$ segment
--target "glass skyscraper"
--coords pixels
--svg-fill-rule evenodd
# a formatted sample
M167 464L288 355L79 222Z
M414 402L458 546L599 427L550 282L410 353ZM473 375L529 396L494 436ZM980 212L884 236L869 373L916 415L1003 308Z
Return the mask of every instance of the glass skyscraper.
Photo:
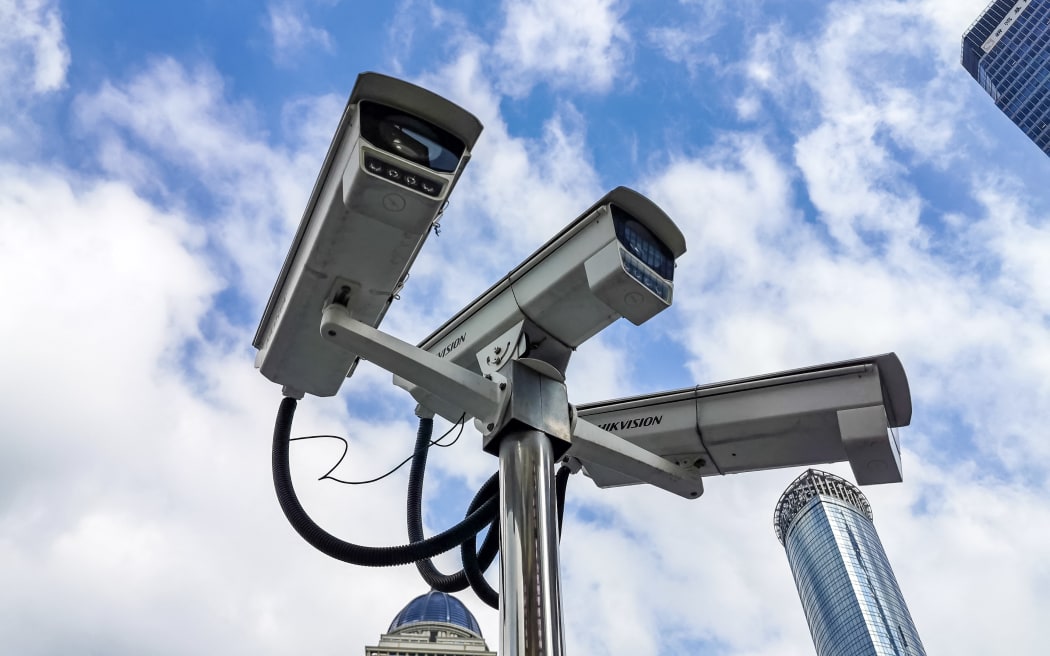
M774 520L777 537L785 548L818 656L925 656L925 651L872 521L870 505L859 489L844 479L825 472L810 469L793 481L781 497L776 507Z
M997 106L1012 121L1046 154L1050 156L1050 0L994 0L963 35L962 65L992 98Z

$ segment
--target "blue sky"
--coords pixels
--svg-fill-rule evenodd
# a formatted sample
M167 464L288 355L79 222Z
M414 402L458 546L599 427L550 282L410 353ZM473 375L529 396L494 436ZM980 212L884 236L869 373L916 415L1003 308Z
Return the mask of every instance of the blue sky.
M423 337L605 192L621 183L660 203L684 232L690 249L678 264L674 306L640 328L619 322L579 349L568 372L570 400L577 403L895 351L908 371L915 409L911 426L902 430L905 483L865 488L882 538L929 654L1041 653L1050 605L1050 440L1050 160L998 111L958 63L960 37L985 0L659 1L594 0L180 2L0 0L0 361L5 454L0 461L0 635L11 654L353 653L372 641L422 585L412 567L372 570L332 562L300 541L280 514L269 481L269 437L281 390L254 371L251 338L357 73L373 69L422 84L475 113L486 126L435 238L430 238L382 328L413 342ZM689 503L653 489L598 490L581 476L571 480L562 562L568 650L573 653L685 653L736 656L812 654L811 643L784 554L772 530L773 505L798 470L783 470L708 480L703 498ZM373 477L411 452L414 402L375 367L362 366L337 397L301 403L295 433L336 432L351 439L342 478ZM298 490L317 521L347 539L376 545L403 542L404 476L360 489L313 481L339 457L340 444L309 440L292 448ZM426 492L427 531L438 531L459 514L495 464L471 431L455 447L432 454ZM493 647L498 641L497 614L463 593Z

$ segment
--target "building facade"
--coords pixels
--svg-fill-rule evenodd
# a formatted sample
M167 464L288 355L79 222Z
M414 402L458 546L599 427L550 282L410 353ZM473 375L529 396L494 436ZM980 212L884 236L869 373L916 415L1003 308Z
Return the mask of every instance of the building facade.
M448 594L433 590L412 600L395 616L386 633L381 635L377 645L365 647L365 656L496 656L495 652L488 649L475 618L461 601Z
M991 97L999 109L1012 121L1046 154L1050 156L1050 0L994 0L963 35L962 65Z
M825 472L809 469L791 483L778 502L774 517L776 534L786 552L818 656L925 656L925 651L874 526L869 503L859 489L844 479Z

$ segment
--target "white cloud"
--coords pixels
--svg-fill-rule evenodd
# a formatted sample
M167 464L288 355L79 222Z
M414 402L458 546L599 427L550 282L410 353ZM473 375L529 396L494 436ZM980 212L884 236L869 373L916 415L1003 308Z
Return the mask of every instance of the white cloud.
M685 17L679 16L674 24L668 24L650 28L646 32L646 39L649 45L657 50L670 61L684 65L692 76L697 75L700 65L719 67L720 57L714 48L708 47L707 42L724 27L726 10L725 0L707 0L702 2L688 1L680 2ZM746 8L742 6L733 6L738 11Z
M702 159L677 159L643 186L677 222L695 246L679 263L684 269L680 279L702 285L718 281L729 275L735 278L760 276L767 263L763 247L776 235L795 233L793 241L803 238L808 229L796 222L799 214L792 206L792 175L776 158L759 138L741 135L727 138ZM690 303L694 295L684 295L676 303Z
M0 5L0 79L6 96L23 87L23 73L29 72L33 93L40 94L63 88L70 57L64 38L61 18L58 10L50 0L4 0Z
M818 210L831 236L847 249L854 250L861 246L867 235L876 234L888 240L910 242L923 239L923 232L919 225L921 202L917 192L897 180L902 168L890 155L871 130L874 122L861 117L836 122L826 122L796 142L797 163L806 181L809 197Z
M964 75L959 62L962 35L984 10L990 4L984 0L921 0L908 7L921 17L927 42L937 54L943 68L955 68Z
M310 24L309 17L299 3L289 1L269 3L267 10L267 20L265 26L270 34L273 50L273 58L279 65L288 65L299 55L308 48L316 47L331 53L334 49L332 37L328 31Z
M898 144L919 161L927 159L947 163L949 144L961 113L968 88L959 85L965 75L957 64L960 33L953 38L954 60L944 60L944 27L935 21L942 16L922 3L875 2L862 4L831 4L817 39L801 41L783 32L784 27L776 26L756 35L746 67L749 78L759 87L770 91L775 99L794 108L792 113L799 128L812 129L822 122L844 132L860 132L855 150L884 150L888 144Z
M206 64L190 69L170 59L153 60L140 74L118 85L107 81L95 92L78 96L76 110L81 130L101 141L100 163L110 175L135 182L144 191L180 207L190 191L203 191L213 208L206 218L213 223L208 237L230 256L223 267L242 292L257 303L263 303L272 283L272 271L279 269L286 247L284 240L273 239L272 234L289 235L295 230L320 163L316 154L326 150L343 102L330 97L292 99L286 106L287 146L270 144L253 107L229 99L219 73ZM170 166L190 176L189 181L179 175L157 176L159 169Z
M70 55L65 40L61 16L55 4L48 0L0 0L0 113L5 118L0 123L0 148L10 153L21 151L34 152L41 128L29 117L34 107L53 98L66 84L66 73L70 63Z
M278 392L252 369L247 326L202 327L219 311L213 299L220 286L201 228L182 213L157 209L123 183L39 167L23 168L5 163L0 176L0 277L20 284L3 286L0 340L16 347L5 352L5 373L19 388L2 403L8 433L20 436L1 462L0 547L5 594L0 595L0 629L10 650L26 654L60 653L76 648L118 653L191 653L203 644L222 653L286 653L368 642L404 602L405 591L422 589L412 569L370 570L340 564L312 551L290 530L273 500L268 444ZM303 502L330 531L361 543L388 544L404 541L402 524L389 520L403 510L403 478L355 492L313 480L335 461L332 450L318 444L293 448L293 466ZM410 451L413 426L408 422L350 420L340 403L303 402L295 431L349 433L352 447L344 471L350 477L366 477Z
M987 248L986 256L999 261L1003 268L1000 292L1004 298L1037 314L1050 315L1050 288L1045 284L1050 277L1050 260L1044 256L1050 251L1050 224L1045 216L1038 216L1026 203L1024 190L1011 180L983 177L973 180L974 187L978 189L977 196L985 212L985 219L974 227L970 234L971 246Z
M514 96L524 95L536 84L545 83L556 87L605 93L624 72L629 60L630 37L621 21L622 9L618 0L506 0L503 6L504 23L493 50L500 64L498 70L502 90Z
M988 653L1004 648L1003 638L987 631L985 622L1009 631L1008 646L1011 653L1038 653L1044 639L1037 627L1050 608L1045 592L1047 575L1042 556L1050 546L1050 534L1027 527L1044 526L1047 518L1046 487L997 480L982 469L980 461L950 468L936 467L914 455L908 459L908 484L870 489L867 493L872 502L877 526L928 653ZM982 625L957 620L980 616ZM1025 528L1015 525L1018 517L1024 517Z
M19 285L5 286L4 338L25 345L8 359L9 370L32 379L51 380L50 385L27 394L40 405L24 405L26 411L44 412L49 394L78 399L86 411L93 403L103 403L113 391L133 389L161 366L173 367L180 343L197 335L198 323L218 285L212 273L190 252L203 244L205 234L182 217L157 211L123 184L86 182L76 188L68 180L76 175L36 168L23 171L6 164L0 176L0 203L2 210L5 280L21 280ZM116 301L126 310L117 321L108 307ZM96 383L90 389L75 393L86 378ZM76 377L63 374L70 371L80 372Z

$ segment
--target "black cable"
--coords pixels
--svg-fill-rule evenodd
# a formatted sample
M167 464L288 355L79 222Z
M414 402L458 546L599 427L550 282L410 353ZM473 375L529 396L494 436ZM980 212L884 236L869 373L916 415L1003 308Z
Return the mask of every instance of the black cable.
M463 572L475 594L485 603L495 609L499 609L499 594L484 577L484 572L491 563L499 549L500 519L498 515L491 524L480 551L477 549L476 536L467 539L460 547L463 566ZM486 497L499 499L499 482L498 473L490 478L474 498L468 508L468 513L473 511ZM490 547L490 540L494 543ZM491 555L487 549L491 549ZM491 491L487 490L491 486Z
M412 465L410 469L407 496L407 510L406 514L407 530L410 544L423 541L422 516L422 491L423 479L433 425L433 418L420 418L414 452L410 458ZM467 580L461 571L450 575L440 572L430 559L422 559L414 563L424 581L432 588L440 592L453 593L464 589L467 585Z
M445 448L450 447L457 443L463 433L463 430L465 425L466 415L462 414L457 424L451 427L441 436L435 440L431 441L431 446L437 446L441 448ZM458 431L455 438L451 442L445 443L439 442L449 434L458 424Z
M309 439L328 438L339 439L343 444L343 453L335 464L323 475L316 480L331 480L338 483L349 485L364 485L377 482L388 477L399 470L414 457L414 453L390 470L379 476L371 479L360 481L347 481L331 476L331 472L338 468L348 453L348 441L344 437L328 434L318 434L291 438L289 442ZM463 424L461 419L456 437L450 442L441 444L441 440L448 436L457 426L454 425L438 438L429 442L429 446L436 446L446 448L456 444L463 432Z
M482 571L487 570L499 552L500 518L497 512L482 543L481 548L474 553ZM471 513L490 498L499 499L499 473L495 472L478 491L468 507L467 514ZM476 534L473 540L469 538L464 544L476 545Z
M422 495L423 483L433 425L432 418L420 418L408 484L406 522L410 544L423 540L422 513ZM451 574L445 574L438 570L430 559L422 559L416 562L416 567L424 581L435 590L447 593L459 592L469 586L469 581L462 569ZM491 520L497 516L494 511ZM496 491L498 495L498 476ZM487 496L492 497L491 491Z
M567 466L563 466L558 469L555 478L555 487L556 495L559 539L560 541L563 523L564 509L568 479L572 472Z
M488 582L484 575L495 555L495 551L490 555L486 550L489 546L489 542L492 537L494 546L498 551L499 523L498 516L489 529L480 551L476 551L476 536L468 539L460 546L463 563L463 571L470 584L471 588L482 601L494 609L499 609L499 594ZM567 467L559 467L555 477L555 488L559 541L561 537L568 478L572 471ZM492 484L498 497L498 475L494 475L478 493L468 508L468 513L474 511L484 500L487 486Z
M344 541L326 532L310 518L297 498L291 478L289 452L291 426L297 404L295 399L287 397L281 401L275 424L272 451L272 469L275 492L283 512L291 525L307 542L326 555L351 564L370 566L389 566L407 564L423 558L430 558L458 546L489 524L498 506L498 499L491 498L466 517L462 522L439 534L413 544L385 547L374 547L358 545Z

